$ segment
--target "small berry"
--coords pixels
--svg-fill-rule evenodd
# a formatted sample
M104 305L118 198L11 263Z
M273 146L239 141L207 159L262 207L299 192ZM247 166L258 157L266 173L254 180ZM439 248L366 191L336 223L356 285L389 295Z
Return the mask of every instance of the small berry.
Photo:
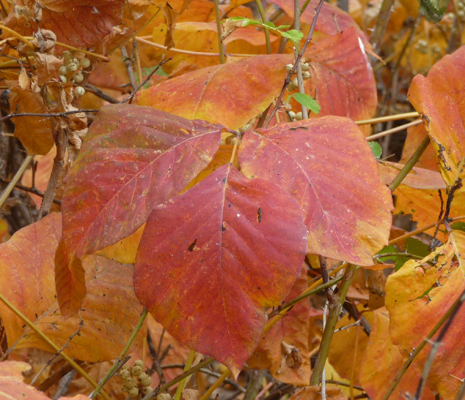
M84 78L81 72L79 72L74 75L73 79L75 83L80 83L82 82Z
M288 72L289 72L293 69L294 65L292 64L287 64L285 67Z
M62 83L66 83L67 81L67 80L66 76L62 75L60 75L60 79Z
M296 117L296 115L294 111L290 111L289 114L290 117L294 120Z
M311 66L307 63L301 63L301 70L304 71L309 71L310 67Z
M152 381L151 377L144 373L139 376L139 379L142 385L146 387L151 385Z
M126 378L124 384L123 382L123 386L127 388L127 389L131 389L135 387L136 387L136 381L132 378Z
M66 62L70 62L72 58L71 52L69 51L64 51L63 54L63 58L65 61Z
M137 387L135 387L131 389L128 392L128 394L132 397L136 397L138 395L139 391Z
M292 82L292 84L296 87L298 87L298 79L296 78L294 78Z
M125 379L130 378L130 371L127 369L125 369L120 371L120 376Z
M91 61L87 58L84 58L80 60L80 65L84 68L86 68L90 66L91 65Z
M59 74L62 75L66 75L68 71L67 72L67 67L65 66L61 66L59 69Z
M73 62L72 62L67 65L67 70L70 72L75 72L78 68L78 64L77 64Z
M310 72L306 71L302 72L302 75L303 79L309 79L310 77Z
M75 88L74 92L74 96L78 98L78 97L82 97L85 93L85 89L82 87L79 86Z
M144 387L142 390L142 392L144 396L152 392L153 390L153 388L149 386L148 387Z
M144 364L142 360L137 360L134 362L134 366L138 366L142 368L144 367Z
M298 112L295 117L296 120L302 120L302 112Z
M139 377L142 373L142 369L141 367L136 365L132 368L132 372L133 376Z

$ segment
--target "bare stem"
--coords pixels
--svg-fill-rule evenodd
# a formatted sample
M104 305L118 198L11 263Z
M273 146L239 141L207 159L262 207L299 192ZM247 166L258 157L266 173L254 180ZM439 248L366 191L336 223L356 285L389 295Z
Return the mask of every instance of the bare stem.
M325 329L324 331L315 365L312 371L312 376L310 381L310 385L319 385L325 365L332 339L339 316L354 274L356 267L355 265L349 264L346 269L343 278L339 291L336 296L335 303L330 305L330 311Z
M223 64L225 63L224 46L223 47L222 32L221 19L219 9L219 2L218 0L214 0L215 15L217 27L218 42L219 48L220 59L220 63Z
M385 33L386 29L394 4L394 0L383 0L380 11L376 20L374 29L370 38L370 42L373 46L374 53L378 53L383 37Z
M262 23L268 22L267 21L265 13L261 0L255 0L258 9L261 17ZM264 29L265 38L266 40L266 44L267 54L271 54L271 47L269 30L265 28Z
M415 152L402 169L393 181L389 186L390 190L394 192L411 170L417 162L428 146L430 141L428 134L421 143Z
M231 373L231 372L229 369L225 371L221 376L207 391L199 400L208 400L211 395L223 382L227 378L228 378Z

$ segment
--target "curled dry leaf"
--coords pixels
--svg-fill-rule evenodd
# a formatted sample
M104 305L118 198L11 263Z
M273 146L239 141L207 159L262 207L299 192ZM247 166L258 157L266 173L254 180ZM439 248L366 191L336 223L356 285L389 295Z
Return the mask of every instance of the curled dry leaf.
M145 221L153 208L180 192L210 161L218 148L223 127L202 121L190 121L150 108L120 104L102 108L96 120L91 126L81 151L67 177L62 207L64 219L63 234L56 256L56 280L58 300L62 314L68 317L77 312L86 294L82 258L115 243L135 232Z
M331 116L321 118L278 125L273 128L246 132L240 149L239 156L242 171L250 178L259 177L274 182L287 190L300 204L308 232L308 252L365 266L372 265L372 256L387 244L391 223L392 200L390 191L379 179L377 163L360 129L350 119ZM368 205L365 200L368 196L371 200Z
M149 218L142 237L136 261L134 285L138 298L158 321L180 342L201 353L212 356L231 370L236 378L243 365L255 349L266 321L265 308L279 305L300 273L306 250L306 231L298 205L286 192L272 183L259 179L248 179L229 164L221 167L190 190L155 208Z

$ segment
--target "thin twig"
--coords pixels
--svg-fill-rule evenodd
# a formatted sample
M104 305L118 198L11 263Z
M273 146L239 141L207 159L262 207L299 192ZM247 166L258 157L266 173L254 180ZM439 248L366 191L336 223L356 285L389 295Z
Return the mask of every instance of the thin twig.
M33 156L28 155L24 160L20 167L16 173L13 178L3 192L0 197L0 206L1 208L3 204L9 196L11 192L17 183L21 178L29 164L33 159ZM1 118L0 121L1 123Z
M383 397L382 400L388 400L409 367L413 362L416 357L426 345L442 326L450 317L455 316L458 310L465 300L465 291L464 289L460 295L443 316L439 321L423 340L415 349L411 354L398 373L395 378L388 390Z
M355 323L345 326L343 326L335 330L334 333L335 333L348 329L352 327L357 326L360 324L361 320L357 320Z
M417 112L410 112L408 113L407 113L391 115L364 120L354 121L358 125L362 125L375 124L385 122L398 120L402 119L415 118L419 117L421 115Z
M144 309L141 316L139 321L122 351L118 358L110 369L106 374L100 381L98 385L94 391L93 391L89 397L91 399L93 399L99 394L103 387L113 375L117 370L117 369L122 367L126 361L124 360L125 356L143 325L143 324L148 313L147 309Z
M375 25L374 29L370 38L370 43L372 44L374 54L378 53L380 48L381 42L385 33L386 29L394 4L394 0L383 0L380 10L376 19ZM375 60L374 56L372 60Z
M204 395L201 396L199 400L208 400L211 395L224 381L231 373L231 372L228 368L207 391Z
M26 117L50 117L59 118L57 117L67 118L67 115L83 113L89 112L93 113L97 113L101 110L97 109L79 109L81 110L76 110L59 113L23 113L17 114L15 113L9 114L4 117L0 118L0 122L11 119L11 118Z
M322 7L324 3L324 0L320 0L320 1L315 11L315 15L313 19L309 33L304 45L295 61L293 68L289 71L284 82L283 87L274 107L273 108L267 120L264 125L264 128L266 128L278 110L281 106L283 97L288 85L291 81L293 75L297 69L300 64L302 58L308 46L312 39L318 17Z
M59 383L57 388L53 396L52 395L52 400L57 400L63 396L67 393L72 382L72 381L76 375L76 370L72 370L64 376L62 378Z
M32 387L38 379L45 370L61 353L65 348L67 348L72 339L77 335L80 335L80 331L85 321L81 319L80 323L77 330L69 337L67 341L60 350L51 357L44 366L36 375L30 383Z
M34 187L27 187L23 185L19 184L16 184L13 189L25 191L26 192L31 193L43 198L45 194ZM61 200L59 200L55 198L54 200L53 198L53 202L58 205L61 205ZM12 181L5 180L2 178L0 178L0 182L9 184L8 183Z
M154 368L157 373L158 374L160 383L163 384L165 383L165 380L162 368L161 369L160 363L158 358L158 354L156 350L152 339L149 331L147 331L147 342L151 356L152 356L153 364Z
M120 50L122 54L123 58L123 61L126 67L127 73L130 81L131 87L132 85L133 90L136 90L137 86L135 79L134 72L132 68L132 64L131 60L128 55L126 48L123 46L121 46Z
M150 79L158 70L160 68L165 64L171 60L171 58L169 58L165 61L161 60L154 70L150 72L150 74L144 80L127 98L120 102L121 103L131 102L133 98L136 94Z
M418 125L422 123L422 119L419 119L412 122L381 132L367 137L366 139L367 141L371 141L376 140L380 138L397 132L402 131L410 127Z
M102 99L112 104L116 104L120 103L120 101L109 95L98 88L94 86L87 83L84 88L89 92Z

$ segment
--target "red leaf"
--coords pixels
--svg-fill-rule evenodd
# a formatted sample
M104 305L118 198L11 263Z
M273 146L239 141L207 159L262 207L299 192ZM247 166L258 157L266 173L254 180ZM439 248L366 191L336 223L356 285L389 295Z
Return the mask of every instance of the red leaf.
M152 314L177 340L201 353L211 355L230 368L236 376L257 345L266 320L265 308L279 305L300 273L306 249L306 231L298 205L287 193L272 183L259 179L249 180L229 164L221 167L190 190L155 208L148 220L140 245L135 267L134 284L136 295Z
M180 192L210 161L218 148L223 127L202 121L190 121L150 108L126 105L116 105L102 108L96 121L92 124L80 154L67 177L62 206L63 214L63 235L56 254L56 282L58 299L63 316L68 317L76 313L85 296L85 284L81 258L110 245L132 234L143 224L153 208Z
M351 120L339 117L325 117L320 119L278 125L270 129L258 130L261 134L250 131L246 133L239 154L242 171L249 177L259 177L278 184L289 192L300 204L308 232L309 253L316 254L365 266L373 265L372 256L387 244L391 223L392 200L390 190L380 182L377 164L361 131Z

